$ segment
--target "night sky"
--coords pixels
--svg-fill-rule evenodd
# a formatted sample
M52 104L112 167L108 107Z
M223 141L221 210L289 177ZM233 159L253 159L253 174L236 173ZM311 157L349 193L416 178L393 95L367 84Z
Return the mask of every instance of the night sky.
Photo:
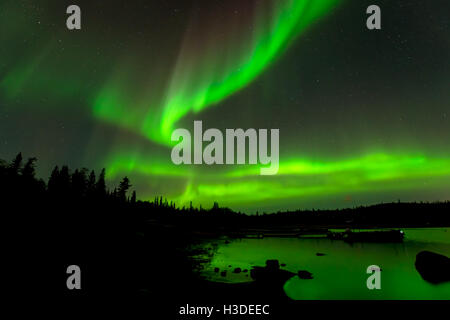
M190 202L208 208L217 200L220 205L249 212L299 208L335 208L394 201L430 201L450 199L450 2L446 0L367 1L363 0L282 0L264 1L222 0L172 1L130 0L50 1L1 0L0 5L0 158L10 160L21 150L25 157L37 156L39 176L47 177L53 166L67 164L72 168L86 167L98 170L106 166L108 182L112 185L127 174L141 199L151 199L162 194L182 206ZM280 169L276 176L260 176L258 165L177 166L172 164L170 135L175 128L193 129L193 120L203 120L203 128L280 128ZM66 8L72 4L80 5L82 13L82 30L70 32L66 27ZM382 30L366 29L366 8L372 4L380 5L382 13Z

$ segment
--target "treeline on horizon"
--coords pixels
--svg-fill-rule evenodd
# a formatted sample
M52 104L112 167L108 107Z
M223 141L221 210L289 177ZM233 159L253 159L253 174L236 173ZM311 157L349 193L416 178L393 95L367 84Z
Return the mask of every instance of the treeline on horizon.
M112 190L108 190L105 179L105 169L101 170L97 178L94 170L89 171L87 168L76 169L72 173L69 167L65 165L60 168L55 166L47 182L36 177L36 166L37 158L31 157L24 161L22 153L18 153L11 163L0 159L0 188L2 196L7 196L9 200L18 198L27 199L40 199L38 200L52 199L56 201L82 201L84 200L102 202L113 200L117 202L128 203L136 202L136 194L134 191L129 198L127 193L131 187L130 181L127 176L122 179L117 187Z
M211 209L193 207L192 201L188 207L177 207L175 203L161 197L157 197L152 201L142 201L137 199L136 190L129 195L129 191L132 186L128 177L123 177L118 186L109 191L106 185L105 176L106 170L102 169L98 176L95 171L84 168L71 171L67 165L54 168L47 182L36 177L36 165L37 159L33 157L25 160L20 152L10 163L0 159L0 195L4 198L2 202L13 202L20 203L25 201L28 206L33 204L52 203L80 205L96 204L102 206L113 206L129 209L138 209L143 216L149 214L165 216L179 215L185 217L208 216L212 217L225 216L229 219L236 218L241 218L252 223L256 220L264 224L270 224L279 221L286 223L300 223L312 224L316 223L339 224L370 224L385 223L431 225L437 225L450 224L450 201L438 202L408 202L384 203L375 205L333 210L308 210L282 211L249 215L226 208L220 207L216 201Z
M108 205L113 204L133 208L156 208L161 212L181 212L192 213L217 212L237 214L227 208L219 208L218 203L214 203L213 207L209 210L193 207L192 202L189 207L178 208L173 201L169 201L161 196L155 197L153 201L145 201L137 200L136 191L132 191L130 196L129 191L132 186L128 177L123 177L118 186L111 189L107 189L106 178L106 171L104 167L98 175L94 171L86 168L72 170L66 165L54 167L47 181L36 177L36 168L37 158L33 157L24 160L22 153L18 153L11 162L0 159L0 197L4 197L3 202L22 201L49 202L53 203L90 204Z

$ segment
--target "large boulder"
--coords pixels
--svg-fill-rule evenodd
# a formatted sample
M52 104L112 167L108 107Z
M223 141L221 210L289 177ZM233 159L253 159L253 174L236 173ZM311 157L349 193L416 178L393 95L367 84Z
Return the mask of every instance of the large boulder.
M279 260L266 260L266 267L255 266L251 269L250 274L252 278L256 281L260 282L277 283L283 283L295 275L295 274L289 271L280 269Z
M434 284L450 281L450 258L443 255L428 251L422 251L417 254L415 263L415 267L424 280Z
M309 271L303 270L299 270L297 274L300 279L313 279L313 275Z
M325 256L325 253L321 253L320 252L316 253L316 256Z
M266 268L272 270L278 270L280 268L279 261L275 259L271 260L266 260Z

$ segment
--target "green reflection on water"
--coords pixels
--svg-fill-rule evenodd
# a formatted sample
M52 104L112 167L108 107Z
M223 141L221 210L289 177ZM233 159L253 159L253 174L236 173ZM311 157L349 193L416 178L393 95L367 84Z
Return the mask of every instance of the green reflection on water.
M249 269L255 265L264 265L267 259L278 259L280 263L287 264L283 268L296 273L299 270L307 270L313 273L314 280L302 280L296 276L287 281L284 287L285 292L290 298L298 300L305 299L450 299L450 283L434 285L424 281L414 267L415 258L417 253L423 250L427 250L450 256L450 228L435 228L433 229L404 229L406 236L404 243L356 243L351 245L342 241L322 239L273 238L255 239L237 239L228 244L223 242L218 244L216 252L211 261L205 268L204 275L214 281L237 282L249 281L251 277L243 273L236 274L232 273L234 268ZM381 290L367 290L366 281L369 276L366 272L367 267L374 264L382 267L381 278ZM212 270L217 267L228 272L224 278ZM317 252L325 253L325 256L316 256Z

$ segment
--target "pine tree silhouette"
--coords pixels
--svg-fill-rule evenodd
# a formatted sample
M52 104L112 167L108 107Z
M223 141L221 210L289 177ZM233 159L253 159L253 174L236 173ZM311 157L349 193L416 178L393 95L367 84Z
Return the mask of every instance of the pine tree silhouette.
M128 178L129 177L124 177L121 182L120 182L118 191L117 191L119 199L124 202L126 201L126 194L129 189L131 186L130 182Z
M105 176L106 172L105 168L103 168L100 174L95 188L96 190L96 196L98 199L102 199L105 198L106 194L106 187Z

